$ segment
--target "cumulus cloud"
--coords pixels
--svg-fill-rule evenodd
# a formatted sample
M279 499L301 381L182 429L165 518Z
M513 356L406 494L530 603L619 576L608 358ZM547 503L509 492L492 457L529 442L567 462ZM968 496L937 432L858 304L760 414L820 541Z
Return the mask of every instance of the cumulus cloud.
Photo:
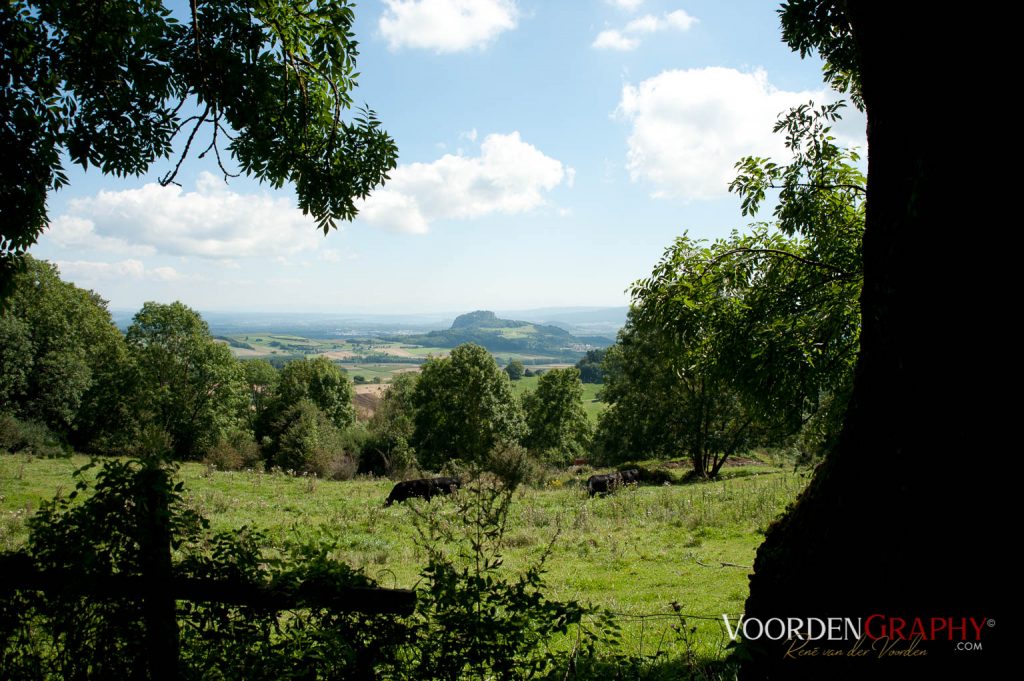
M514 0L383 0L387 6L378 23L379 32L386 39L391 50L406 48L428 49L440 53L458 52L476 48L483 48L503 32L516 28L519 13Z
M639 45L639 40L627 37L617 30L606 30L599 33L592 44L593 49L606 49L620 51L630 51L636 49Z
M391 173L391 180L365 200L360 208L360 218L371 225L407 233L426 233L432 221L449 218L472 219L494 214L515 214L528 211L543 204L545 194L564 182L570 185L575 172L521 139L518 131L506 135L488 134L481 143L479 156L446 155L431 163L415 163L401 166Z
M55 218L47 233L56 244L68 249L91 249L137 256L160 254L223 259L289 254L316 249L322 239L311 217L304 215L285 198L275 198L265 194L249 195L232 192L212 174L205 172L200 174L195 191L188 192L177 186L162 187L154 182L140 188L120 191L100 191L96 196L71 200L67 213Z
M173 281L180 278L179 273L172 267L163 266L148 268L140 261L136 259L128 259L113 263L95 261L77 260L70 261L60 260L54 261L60 271L62 276L77 282L89 282L130 279L137 280Z
M764 70L747 73L720 66L699 69L666 71L636 85L625 85L616 114L631 124L628 142L627 167L634 181L643 180L654 186L654 196L696 199L719 197L727 193L727 186L735 174L734 165L742 156L753 155L787 158L782 136L771 132L779 114L793 106L812 100L823 103L827 98L825 91L788 92L772 87Z
M699 20L680 9L665 14L659 17L652 14L645 15L632 20L622 30L612 29L601 31L590 46L595 49L608 49L620 51L628 51L636 49L640 44L640 36L668 30L685 31L689 30Z
M630 12L636 11L643 2L643 0L607 0L607 3Z

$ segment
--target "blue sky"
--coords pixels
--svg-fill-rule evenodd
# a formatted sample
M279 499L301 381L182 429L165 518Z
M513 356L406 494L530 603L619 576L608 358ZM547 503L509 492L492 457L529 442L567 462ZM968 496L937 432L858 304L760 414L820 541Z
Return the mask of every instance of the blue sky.
M136 309L145 301L182 301L198 310L399 313L626 304L629 283L646 275L673 238L686 230L697 237L716 238L744 225L737 199L725 192L734 161L747 154L782 156L782 139L770 131L777 114L799 102L835 100L822 83L820 61L800 58L780 41L775 3L760 1L560 0L365 0L356 7L360 84L353 98L374 108L399 146L399 166L388 185L369 198L357 219L325 238L297 208L289 187L276 191L241 177L225 185L212 163L190 158L179 175L180 188L155 185L172 161L159 161L148 176L122 179L72 170L70 186L49 197L50 227L32 254L58 263L64 278L99 292L116 309ZM863 147L864 118L851 108L836 134L843 142Z

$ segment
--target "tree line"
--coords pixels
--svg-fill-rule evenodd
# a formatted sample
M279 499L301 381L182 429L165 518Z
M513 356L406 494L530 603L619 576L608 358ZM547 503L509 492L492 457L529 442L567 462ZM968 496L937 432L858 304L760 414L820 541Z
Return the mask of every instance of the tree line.
M0 319L0 448L54 456L74 450L92 454L162 455L178 460L205 460L223 468L266 466L336 478L350 477L358 471L399 475L412 468L439 470L453 459L480 464L496 447L523 447L547 462L563 463L584 453L592 431L582 406L582 390L577 369L552 370L540 377L536 391L521 400L512 392L510 379L485 349L468 343L454 349L448 357L427 360L421 375L399 374L368 424L356 423L352 382L343 370L324 356L296 359L277 368L264 359L236 360L226 344L215 339L199 314L181 303L145 303L122 335L99 296L61 280L55 265L28 257L26 269L17 275L16 289Z

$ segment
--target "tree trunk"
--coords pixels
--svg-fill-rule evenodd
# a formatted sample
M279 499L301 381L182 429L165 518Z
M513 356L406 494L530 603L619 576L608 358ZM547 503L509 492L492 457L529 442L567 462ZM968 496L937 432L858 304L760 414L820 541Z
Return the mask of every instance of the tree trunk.
M939 670L946 678L982 677L1007 646L1005 559L994 554L987 538L1003 496L996 491L1000 471L987 468L998 451L996 430L1005 425L990 384L996 364L1007 361L992 348L991 321L981 310L1000 292L985 280L992 263L969 260L964 246L998 223L989 216L998 200L988 183L996 171L978 164L974 124L991 93L982 93L977 81L954 82L955 66L982 75L986 67L965 42L976 34L979 12L947 12L925 2L889 3L850 0L846 8L857 41L868 121L869 168L864 256L863 325L854 389L839 443L827 456L800 502L771 529L757 554L745 618L828 617L866 618L875 613L907 619L943 617L985 620L981 651L955 650L961 634L954 631L954 640L922 641L915 648L927 653L918 657L881 656L880 643L866 640L864 657L787 657L791 641L748 640L745 644L753 658L742 669L745 679L846 678L924 678ZM854 641L819 641L807 646L848 650ZM908 650L911 641L895 641L894 650ZM973 642L975 631L969 627L965 638Z

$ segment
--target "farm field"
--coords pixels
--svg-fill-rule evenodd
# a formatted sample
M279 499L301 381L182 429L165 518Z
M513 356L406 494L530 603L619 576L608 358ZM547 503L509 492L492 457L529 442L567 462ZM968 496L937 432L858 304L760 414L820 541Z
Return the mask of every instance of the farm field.
M678 602L682 613L709 617L696 621L702 654L716 657L723 642L721 614L740 614L747 595L747 577L764 530L805 485L804 477L766 464L729 467L725 479L716 482L628 488L605 498L587 498L582 485L591 471L566 472L516 492L506 538L505 567L519 572L554 542L546 576L548 597L592 603L621 614L626 645L653 650L672 622L671 602ZM272 545L291 539L319 535L336 544L335 557L363 569L386 587L415 587L425 556L414 542L416 517L409 505L382 506L393 482L382 478L334 482L262 472L219 472L192 462L179 469L188 504L209 518L213 530L229 531L247 526L266 531ZM27 535L26 520L44 499L73 490L72 471L88 462L86 458L42 459L3 454L0 458L0 549L11 550L23 544ZM410 502L430 512L443 513L451 503L442 499L432 503ZM669 471L678 478L685 469L675 468ZM633 619L638 615L657 615L646 619Z

